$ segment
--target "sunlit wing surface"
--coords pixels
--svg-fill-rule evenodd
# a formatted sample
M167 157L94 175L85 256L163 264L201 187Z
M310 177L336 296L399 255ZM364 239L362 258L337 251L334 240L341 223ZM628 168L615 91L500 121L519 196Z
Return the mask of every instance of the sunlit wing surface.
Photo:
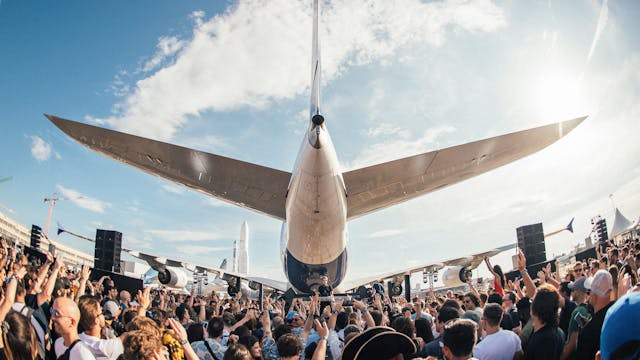
M375 274L363 278L352 280L346 280L340 285L339 289L342 291L349 291L357 288L363 285L367 285L382 279L389 279L397 276L401 276L407 274L412 274L421 271L426 268L432 271L436 271L448 266L455 266L466 267L469 269L474 269L483 261L484 257L492 257L502 252L515 248L515 244L511 244L471 255L447 260L439 262L434 262L417 265L382 274Z
M486 172L519 159L542 149L553 143L567 134L583 121L587 117L581 117L575 119L464 144L350 171L343 174L348 196L348 219L352 219L380 209L406 201Z
M285 216L285 197L291 174L286 172L200 151L163 142L71 121L50 115L44 115L66 134L90 149L151 174L156 175L240 206L283 220Z

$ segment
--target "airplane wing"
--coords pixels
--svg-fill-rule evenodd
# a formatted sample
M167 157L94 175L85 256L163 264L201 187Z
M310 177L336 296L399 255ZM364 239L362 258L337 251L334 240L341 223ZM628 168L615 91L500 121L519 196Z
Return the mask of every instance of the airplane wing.
M83 145L102 154L151 174L170 180L237 205L283 220L285 216L285 198L291 174L286 172L163 142L80 123L45 114L46 117L65 133Z
M343 174L348 196L348 220L352 219L383 208L409 200L419 196L456 183L499 167L538 151L558 140L579 125L586 117L575 119L464 144L350 171Z
M417 265L391 272L368 276L363 278L352 280L345 280L339 287L339 291L348 291L353 290L363 285L367 285L380 280L384 280L417 272L427 269L431 271L437 271L448 266L456 266L465 267L469 269L474 269L483 261L484 257L492 257L502 252L515 248L517 244L511 244L467 256L447 260L439 262L434 262Z
M155 270L162 270L168 267L180 268L185 269L191 272L205 272L215 274L217 278L235 283L236 278L250 282L259 283L276 290L284 292L289 288L289 284L286 282L260 277L256 277L219 268L204 266L181 261L164 258L158 256L127 249L122 249L131 255L145 261Z

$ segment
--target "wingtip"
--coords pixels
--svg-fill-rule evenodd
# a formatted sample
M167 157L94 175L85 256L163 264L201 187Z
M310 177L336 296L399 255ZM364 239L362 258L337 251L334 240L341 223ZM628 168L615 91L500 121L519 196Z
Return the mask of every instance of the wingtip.
M569 133L570 132L583 122L588 116L589 115L587 115L576 118L558 123L559 131L561 137Z

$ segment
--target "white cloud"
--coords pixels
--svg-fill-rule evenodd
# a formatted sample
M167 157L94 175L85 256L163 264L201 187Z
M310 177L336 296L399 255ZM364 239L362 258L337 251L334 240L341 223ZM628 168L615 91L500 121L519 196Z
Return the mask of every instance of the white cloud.
M384 238L391 237L403 234L405 233L405 231L400 229L385 229L387 230L382 230L371 233L368 237L371 238Z
M415 139L410 139L410 132L395 128L386 133L392 133L396 135L388 140L373 144L366 148L349 163L342 167L345 169L355 169L397 159L403 157L410 156L431 150L435 150L434 146L441 135L454 132L456 128L446 125L442 125L426 129L422 135ZM382 134L382 130L375 129L367 131L367 133Z
M165 184L161 187L166 191L173 194L181 195L184 193L184 189L176 185L170 184Z
M31 136L31 154L36 160L40 162L48 160L50 157L52 152L52 148L50 144L46 142L40 137L33 135L35 136Z
M203 231L181 230L146 230L146 232L150 234L158 237L165 240L172 241L198 241L217 240L221 238L221 235L215 232L211 231Z
M126 235L124 241L125 245L124 247L132 250L147 249L152 249L151 242L152 241L146 240L141 240L135 237L130 235Z
M57 188L61 195L63 197L80 207L97 213L104 213L106 209L110 208L111 204L107 202L96 199L83 194L76 190L67 188L61 185L57 185Z
M206 253L219 252L223 251L227 251L231 249L231 247L219 247L209 246L187 245L182 245L175 248L180 252L189 255L200 255Z
M163 63L163 61L169 57L175 55L185 45L185 41L179 39L175 37L160 37L157 45L156 45L158 49L156 53L153 58L146 62L140 70L143 72L148 72L153 70Z
M206 204L213 207L230 207L235 206L231 204L223 201L216 198L210 197L208 197L204 199L205 204Z
M170 138L192 117L207 111L222 111L247 106L260 108L275 100L289 99L304 92L308 85L308 67L310 50L311 10L307 1L274 0L258 2L242 2L225 13L206 20L201 12L191 14L195 24L191 38L187 40L165 37L159 41L157 54L151 62L154 67L156 57L169 64L136 83L130 94L113 108L114 115L101 120L119 130L165 140ZM486 32L504 26L506 22L503 11L488 0L471 2L449 1L426 3L416 0L406 0L398 2L376 2L369 0L343 0L334 2L323 10L321 32L323 47L323 76L327 82L337 77L351 66L386 60L399 48L413 45L438 46L444 43L447 30L451 29L472 32Z

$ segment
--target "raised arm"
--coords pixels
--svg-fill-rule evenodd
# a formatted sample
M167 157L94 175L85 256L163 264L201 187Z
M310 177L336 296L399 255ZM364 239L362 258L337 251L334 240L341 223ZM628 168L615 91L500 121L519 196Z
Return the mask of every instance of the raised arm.
M197 360L199 359L197 355L193 349L188 341L188 336L186 331L184 327L176 320L170 317L168 320L170 326L173 331L176 338L180 343L184 351L184 355L186 360Z
M327 325L324 323L320 323L317 319L315 321L316 330L320 338L317 343L317 347L313 355L312 360L321 360L325 359L329 332Z
M78 290L75 297L75 302L78 302L81 296L84 295L86 287L87 282L90 276L90 270L89 266L85 264L86 265L82 265L81 271L80 282Z
M43 290L37 296L37 302L38 306L40 306L51 298L57 277L61 266L63 266L62 261L62 256L57 256L53 264L53 267L46 282Z
M536 287L526 268L526 259L524 254L520 248L518 254L519 257L518 268L522 276L522 278L525 284L525 295L531 299L532 299L536 291Z

